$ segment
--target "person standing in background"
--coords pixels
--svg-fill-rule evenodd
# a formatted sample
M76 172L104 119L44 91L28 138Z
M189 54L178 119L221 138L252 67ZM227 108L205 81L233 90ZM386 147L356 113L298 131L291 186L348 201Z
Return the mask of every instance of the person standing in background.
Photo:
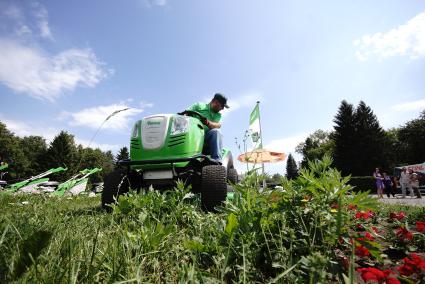
M383 192L384 188L383 179L380 173L380 172L379 168L376 168L374 173L373 174L374 179L375 177L375 182L377 189L378 198L384 198L383 196Z
M397 193L398 185L399 187L399 182L397 176L393 176L392 178L393 186L393 190L394 194Z
M406 196L406 191L408 187L409 189L410 181L410 175L406 168L404 166L403 168L400 177L400 182L402 193L402 198L405 198Z
M408 179L409 189L410 197L413 198L414 196L414 191L412 187L412 186L414 183L414 179L412 179L412 177L413 173L414 173L412 169L410 169L408 170L409 176L409 181Z
M417 195L416 196L417 198L421 198L421 194L419 188L419 181L417 173L413 173L413 170L410 176L410 180L411 196L413 199L413 193Z
M394 198L395 196L395 192L393 190L393 183L390 176L386 175L388 174L384 172L383 175L383 183L385 188L385 192L388 198L390 198L390 193Z

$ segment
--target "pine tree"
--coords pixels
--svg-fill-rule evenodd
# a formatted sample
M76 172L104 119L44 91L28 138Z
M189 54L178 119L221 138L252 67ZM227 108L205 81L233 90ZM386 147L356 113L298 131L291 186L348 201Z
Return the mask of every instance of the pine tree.
M388 164L387 160L385 156L386 136L384 130L382 129L376 116L371 109L362 100L356 108L355 115L356 135L355 146L357 154L355 159L352 162L352 175L370 175L376 167L380 167L387 168Z
M44 162L45 162L46 168L53 168L62 166L69 169L58 176L64 179L68 178L80 169L76 169L78 162L77 148L74 141L74 136L62 130L53 140L47 150Z
M286 177L289 179L293 179L297 177L298 175L298 168L294 159L292 156L292 154L289 154L288 156L286 168Z
M347 175L351 174L355 176L370 175L376 167L388 167L390 157L386 157L387 148L389 144L387 135L381 127L377 118L369 106L367 106L362 100L355 110L351 104L343 101L334 120L335 124L333 138L335 144L334 155L334 162L336 167L341 171L343 175Z
M356 149L357 139L356 133L355 118L354 109L352 105L343 100L340 106L337 114L334 120L335 125L334 128L333 139L335 144L334 149L334 163L337 168L341 171L343 175L347 175L352 174L353 169L352 164L357 157L359 149Z
M116 163L121 160L129 159L129 152L127 147L122 147L119 151L115 158L115 163Z

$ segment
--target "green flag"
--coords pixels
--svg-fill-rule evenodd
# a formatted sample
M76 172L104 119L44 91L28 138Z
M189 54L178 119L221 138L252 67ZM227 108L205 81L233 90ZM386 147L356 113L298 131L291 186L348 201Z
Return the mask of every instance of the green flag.
M258 147L261 147L260 127L260 120L259 105L257 104L251 113L250 118L250 126L249 128L252 140L254 143L258 143Z

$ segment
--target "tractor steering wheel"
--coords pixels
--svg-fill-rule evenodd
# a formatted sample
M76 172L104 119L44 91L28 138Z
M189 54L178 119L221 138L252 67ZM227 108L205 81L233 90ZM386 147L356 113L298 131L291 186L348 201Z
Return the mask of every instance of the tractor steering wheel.
M188 110L186 110L177 114L181 115L185 115L198 118L204 125L208 125L207 124L208 119L203 115L196 111Z

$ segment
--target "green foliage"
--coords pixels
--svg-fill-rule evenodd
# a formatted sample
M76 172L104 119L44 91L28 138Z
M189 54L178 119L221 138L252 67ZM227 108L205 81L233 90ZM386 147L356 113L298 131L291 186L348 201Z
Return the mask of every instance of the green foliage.
M19 139L12 133L7 129L6 125L0 122L0 156L3 161L7 162L10 166L8 170L11 179L17 179L23 176L25 172L29 171L30 166L30 162L25 155L25 154L20 146L21 146Z
M127 147L122 147L118 152L114 159L115 163L116 163L121 160L129 159L129 152Z
M332 161L328 156L322 162L316 161L310 163L310 169L301 169L299 177L293 180L282 179L284 190L259 190L247 181L244 185L237 185L234 200L226 204L215 214L202 212L198 196L193 194L180 183L174 189L164 192L149 190L138 193L132 192L120 199L111 215L99 210L99 199L77 197L72 199L45 198L41 196L20 196L0 195L0 268L1 282L45 282L52 283L75 282L79 283L106 282L170 283L203 282L213 283L220 282L324 283L342 280L343 268L338 264L335 248L339 243L339 236L343 236L352 226L346 207L348 203L356 205L359 209L374 208L376 201L363 194L350 196L346 194L351 188L337 170L330 168Z
M353 191L356 192L362 191L364 192L368 191L372 193L374 193L376 188L374 178L371 176L354 176L350 178L349 184L353 187Z
M47 145L44 138L37 136L27 136L19 139L19 146L23 153L25 157L29 162L30 166L21 174L24 176L33 176L39 173L40 169L44 168L43 165L44 161L43 160L47 153Z
M71 177L75 171L75 166L76 168L78 162L77 149L74 139L74 136L62 130L53 140L50 144L47 150L45 157L46 168L52 168L60 166L68 168L68 171L63 172L57 175L56 176L63 180Z
M286 172L286 178L290 180L295 178L297 177L299 173L298 172L298 168L294 159L292 156L292 154L289 154L287 159Z
M330 138L332 138L332 134L328 132L321 130L317 130L312 134L307 137L305 141L296 146L296 152L304 156L301 162L301 167L308 167L308 160L314 160L318 159L321 160L326 154L332 156L334 152L334 141Z
M369 174L376 167L388 167L388 163L385 154L384 146L388 144L385 139L386 137L383 130L380 126L377 118L369 107L362 101L359 104L355 110L351 104L343 100L334 121L335 123L333 138L335 142L335 148L334 157L336 167L341 170L343 174L364 175Z
M335 165L344 175L348 175L352 173L352 169L351 164L356 158L359 151L355 146L355 142L357 139L355 132L355 121L354 114L355 114L353 105L345 101L342 101L334 120L335 125L334 130L332 137L335 143L334 156L334 161Z
M51 175L51 178L62 181L74 175L79 171L85 168L101 167L103 171L93 175L90 180L95 183L104 179L102 178L112 171L113 167L113 155L111 151L103 152L99 149L86 148L80 145L76 145L74 139L73 135L63 131L58 134L48 146L43 137L35 136L17 137L7 129L6 125L0 122L0 159L9 164L7 179L15 181L33 176L49 169L61 166L66 166L68 170L60 174Z
M131 159L130 158L129 152L127 147L122 147L118 152L114 159L115 168L119 167L118 162L121 160Z
M420 117L411 121L406 123L403 127L401 127L398 133L398 138L402 143L402 148L400 147L404 157L404 161L408 164L413 164L425 162L425 111L423 111L420 116Z

